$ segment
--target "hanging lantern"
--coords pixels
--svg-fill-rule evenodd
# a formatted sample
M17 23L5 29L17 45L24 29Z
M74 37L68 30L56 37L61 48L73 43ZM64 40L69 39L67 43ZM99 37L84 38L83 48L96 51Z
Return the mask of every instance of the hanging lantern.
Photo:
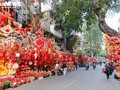
M39 39L39 40L36 41L36 45L38 45L39 46L44 44L44 41Z

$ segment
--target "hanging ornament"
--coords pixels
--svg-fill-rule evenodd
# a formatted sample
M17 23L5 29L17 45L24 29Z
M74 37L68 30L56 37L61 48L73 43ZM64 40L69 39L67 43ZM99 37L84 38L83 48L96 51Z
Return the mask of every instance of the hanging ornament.
M20 53L16 53L16 57L19 58L20 57Z
M13 32L13 30L11 26L9 25L7 25L5 26L1 28L0 27L0 32L1 30L4 34L4 36L7 36Z
M17 70L19 67L18 63L14 63L12 67L14 70Z
M23 25L18 22L14 21L13 20L13 25L17 27L17 28L21 28L22 26Z
M4 26L4 22L0 21L0 28Z
M68 10L65 12L65 16L68 16L70 12L70 10Z
M37 59L38 54L36 52L34 55L35 60L36 59Z
M31 65L34 63L30 61L28 64Z
M37 61L35 61L34 66L37 66Z

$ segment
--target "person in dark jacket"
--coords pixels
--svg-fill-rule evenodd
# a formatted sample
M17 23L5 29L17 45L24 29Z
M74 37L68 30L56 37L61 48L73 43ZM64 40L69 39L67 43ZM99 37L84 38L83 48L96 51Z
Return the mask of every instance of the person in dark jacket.
M108 61L105 65L105 70L107 78L108 80L109 78L109 76L112 75L114 68Z
M67 73L67 66L65 62L64 61L62 67L63 71L63 75L66 75Z
M85 62L85 69L88 70L89 68L89 61Z
M78 67L78 65L76 61L75 60L74 63L74 67L76 71Z

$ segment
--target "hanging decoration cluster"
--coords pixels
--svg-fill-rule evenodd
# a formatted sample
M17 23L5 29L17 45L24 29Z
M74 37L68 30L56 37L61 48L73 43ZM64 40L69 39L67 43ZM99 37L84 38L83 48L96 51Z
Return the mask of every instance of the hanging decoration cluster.
M107 38L109 44L108 45L107 53L108 55L108 59L111 60L120 60L120 37L115 36L111 37L107 36L106 38Z

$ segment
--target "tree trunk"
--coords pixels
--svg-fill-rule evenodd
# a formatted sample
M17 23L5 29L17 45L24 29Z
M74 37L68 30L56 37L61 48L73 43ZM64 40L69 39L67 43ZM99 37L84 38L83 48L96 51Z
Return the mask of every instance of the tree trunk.
M94 52L92 51L90 51L90 57L94 58L92 57L94 57Z
M110 36L120 36L120 33L119 33L115 30L109 27L106 23L105 18L106 12L102 13L104 12L101 13L101 7L99 5L99 0L94 0L94 10L98 18L99 26L100 30L104 33L108 34ZM108 7L109 5L108 4L108 0L105 1L105 2Z

